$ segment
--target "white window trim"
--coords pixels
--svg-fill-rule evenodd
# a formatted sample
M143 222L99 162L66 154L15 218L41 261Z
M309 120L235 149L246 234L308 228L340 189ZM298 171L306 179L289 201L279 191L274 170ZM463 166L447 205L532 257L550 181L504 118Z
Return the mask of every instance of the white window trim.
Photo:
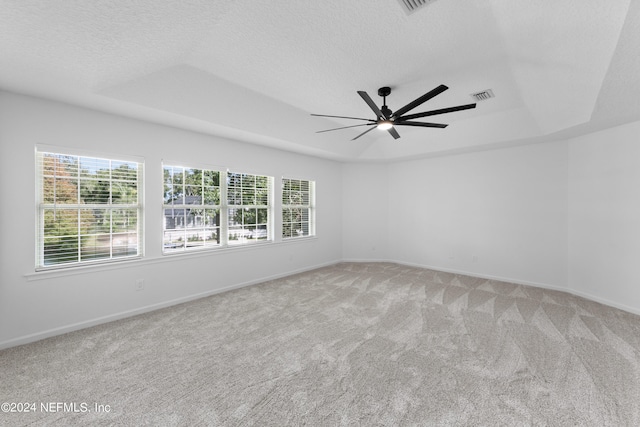
M37 144L34 149L36 191L35 196L35 216L36 220L35 229L35 272L42 272L75 269L98 265L127 262L142 259L144 255L145 232L144 223L144 177L145 165L143 157L123 155L64 147L41 144ZM55 208L57 204L43 203L43 176L40 166L40 158L45 154L51 154L67 156L90 158L119 162L137 163L137 193L138 203L130 204L112 205L110 200L109 204L73 204L63 205L67 209L99 208L111 211L115 209L137 209L137 254L113 258L111 251L109 258L94 259L50 265L44 265L44 210L48 208Z

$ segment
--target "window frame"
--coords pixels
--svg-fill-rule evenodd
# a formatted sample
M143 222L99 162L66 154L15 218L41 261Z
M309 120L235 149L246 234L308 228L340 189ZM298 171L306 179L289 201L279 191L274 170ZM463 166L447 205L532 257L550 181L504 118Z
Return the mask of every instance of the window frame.
M223 199L221 182L224 177L224 172L212 167L191 167L162 162L162 180L164 193L163 197L162 212L163 231L162 240L162 254L184 253L194 250L218 248L222 245L222 209ZM167 187L175 188L176 184L173 178L171 183L167 183L165 172L169 168L176 170L181 169L182 180L181 185L183 190L180 197L183 199L182 203L173 203L175 199L171 200L171 203L167 203ZM184 210L184 216L175 216L183 219L183 228L167 228L167 210ZM190 227L186 225L188 221L187 210L202 210L204 219L201 226L194 226ZM195 174L200 173L199 196L197 190L195 195L187 191L187 187L195 190L195 185L187 183L187 174L188 170ZM179 241L184 243L182 247L167 247L166 233L183 234ZM217 223L207 225L207 211L217 211L217 215L212 215L213 219L217 217ZM206 191L213 191L213 195L208 196L216 200L216 188L218 203L207 203ZM206 182L207 176L213 174L217 174L217 185L212 175L208 186ZM188 203L188 197L192 197L192 201L200 196L200 203ZM206 243L213 239L215 233L216 244ZM189 244L189 242L197 242L202 240L202 244ZM212 239L206 239L208 233L212 233ZM168 244L174 244L171 238ZM197 217L194 217L194 222L197 222ZM172 173L171 177L177 176ZM192 239L195 234L195 239Z
M282 195L281 202L281 237L283 241L290 241L296 239L312 238L316 236L316 211L315 202L316 182L313 180L289 177L283 176L281 182ZM284 235L289 225L294 224L294 221L285 222L286 218L285 211L289 209L307 209L307 214L308 234L294 235ZM291 192L295 191L303 194L302 199L304 201L304 194L307 193L307 203L292 203ZM287 184L295 181L297 181L301 189L297 190L287 189ZM304 190L303 183L306 183L307 190ZM301 224L306 223L302 219ZM290 192L287 197L287 191Z
M219 205L195 205L205 209L216 209L220 212L217 226L219 243L212 245L187 246L186 242L182 248L167 248L165 240L166 226L166 209L171 209L171 205L167 204L164 195L162 206L163 225L162 246L161 255L189 254L198 251L217 250L240 247L251 246L257 244L272 243L274 239L273 227L274 215L273 199L274 195L273 177L269 176L240 172L232 172L227 169L219 167L193 164L187 167L179 162L163 161L161 168L163 176L163 189L166 184L164 174L167 167L218 173ZM261 178L265 181L266 196L262 203L243 203L243 191L248 189L242 186L230 186L230 180L235 176ZM266 221L254 224L241 222L239 226L232 224L234 211L256 210L255 216L258 217L257 209L266 209ZM258 233L254 233L257 238L247 238L244 230L252 227L258 228L258 226L264 226L266 233L264 237ZM233 229L243 230L242 234L236 239L231 239L231 233ZM238 192L240 197L240 203L235 203L235 198L230 195L232 189ZM189 204L177 205L176 209L188 209ZM256 187L252 187L255 193L257 191Z
M227 171L226 178L227 191L226 208L227 217L226 225L227 229L225 233L227 246L234 247L264 243L274 242L273 223L274 210L273 205L273 195L274 191L273 181L273 177L265 175L260 175L249 173ZM251 227L255 227L253 232L256 237L249 237L245 234L233 239L231 237L231 229L236 226L231 224L232 220L232 211L242 210L243 220L246 212L249 217L250 210L255 210L256 223L242 221L239 229L245 233L247 228L251 234ZM234 188L241 192L240 197L241 203L236 203L231 194ZM266 217L265 221L258 222L258 210L266 210ZM230 183L234 176L241 178L241 186L231 186ZM262 197L262 204L258 198L258 193L260 189L266 189L267 194ZM253 203L249 194L249 203L245 203L246 191L251 195L252 189L255 196ZM250 179L255 178L255 186L245 185L245 179ZM257 180L263 181L264 186L259 188ZM257 230L265 230L266 234L264 237Z
M144 158L92 152L51 146L40 145L35 147L35 183L36 187L35 202L35 271L45 271L78 268L92 265L123 262L140 259L144 256ZM54 239L62 239L72 237L69 242L77 239L75 243L77 254L65 260L62 252L59 261L47 264L46 242L47 238L47 211L53 211L55 222L55 214L66 212L71 213L70 217L77 215L76 224L64 224L69 227L75 227L75 234L48 236ZM58 175L56 166L52 175L46 173L46 157L53 157L55 162L65 158L75 162L75 176L66 179L71 182L75 181L76 203L59 203L56 192ZM87 190L90 182L95 184L107 182L108 197L88 203L83 199L82 192ZM135 201L128 200L124 203L114 203L114 185L119 185L126 190L127 185L135 189L136 197ZM98 240L100 236L108 236L108 256L98 249L100 245L94 244L93 253L89 250L83 254L83 250L89 247L82 243L91 238ZM108 215L108 232L103 229L98 231L100 220L93 217L91 222L81 222L82 218L86 218L86 210L92 210L91 215L95 215L99 210ZM114 175L114 171L122 166L135 164L135 178L128 177L126 168L121 171L122 175ZM53 179L53 200L47 201L45 182L46 178ZM135 219L134 228L117 231L114 226L118 220L122 220L124 228L130 219ZM83 162L95 164L89 169L94 169L95 175L82 167ZM116 243L117 238L126 239L126 243L119 247ZM136 212L131 216L120 216L123 211ZM107 170L109 174L107 178L97 174ZM135 236L135 243L130 246L131 236ZM107 169L97 167L101 165L108 165ZM90 233L89 227L95 227ZM83 231L83 224L88 228Z

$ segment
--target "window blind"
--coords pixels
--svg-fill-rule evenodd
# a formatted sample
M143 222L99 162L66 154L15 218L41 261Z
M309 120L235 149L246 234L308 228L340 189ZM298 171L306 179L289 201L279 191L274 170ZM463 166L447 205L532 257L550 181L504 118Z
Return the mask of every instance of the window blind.
M227 185L227 236L229 245L245 244L271 240L271 196L273 181L271 177L241 173L228 172L226 181Z
M36 155L38 195L37 211L37 257L36 268L58 267L91 262L114 260L142 256L142 178L143 164L139 162L71 155L38 151Z
M315 182L306 180L282 178L282 235L283 239L315 235Z

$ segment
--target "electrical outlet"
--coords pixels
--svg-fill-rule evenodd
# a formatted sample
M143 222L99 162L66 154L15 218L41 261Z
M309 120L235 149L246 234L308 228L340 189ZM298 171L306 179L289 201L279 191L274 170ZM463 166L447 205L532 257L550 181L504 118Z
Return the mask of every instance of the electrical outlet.
M142 291L144 288L144 279L137 279L135 283L136 289L136 291Z

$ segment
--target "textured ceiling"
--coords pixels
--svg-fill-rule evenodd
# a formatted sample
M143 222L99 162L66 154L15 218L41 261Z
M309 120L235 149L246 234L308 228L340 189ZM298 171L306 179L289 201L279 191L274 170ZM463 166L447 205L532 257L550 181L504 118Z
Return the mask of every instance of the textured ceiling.
M627 0L536 0L437 0L408 16L396 0L328 0L321 2L217 0L164 1L156 0L69 0L61 1L0 0L0 89L58 100L141 119L318 156L350 161L380 161L435 155L552 139L556 135L573 136L640 118L640 2ZM386 101L393 111L442 83L451 88L411 112L418 112L474 102L469 94L491 88L497 97L479 103L476 109L431 117L430 121L450 124L446 129L397 127L402 139L395 140L387 133L374 130L357 141L349 141L364 129L359 128L316 134L318 130L357 124L353 121L312 117L312 113L373 118L373 114L356 92L364 89L380 105L377 88L390 85L392 92Z

